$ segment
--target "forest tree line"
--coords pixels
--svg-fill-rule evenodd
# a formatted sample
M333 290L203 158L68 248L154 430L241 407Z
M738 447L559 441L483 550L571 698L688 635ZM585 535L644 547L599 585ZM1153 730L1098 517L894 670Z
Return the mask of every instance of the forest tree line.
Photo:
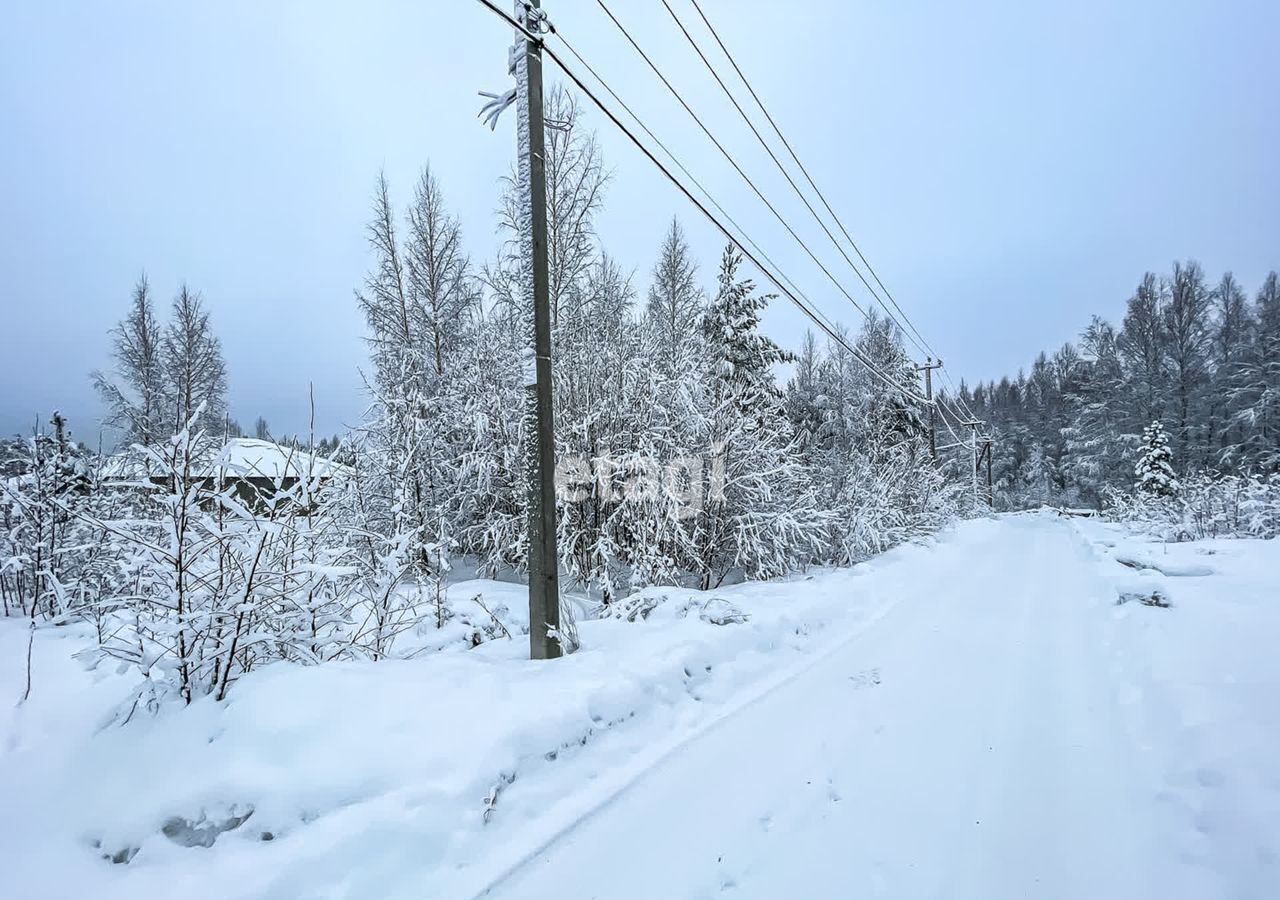
M1251 297L1230 271L1211 283L1197 262L1176 263L1168 274L1145 273L1128 302L1119 327L1095 315L1076 343L1067 343L1052 354L1040 353L1027 373L959 389L958 399L989 424L998 442L993 465L998 497L1008 509L1048 503L1105 507L1111 494L1131 490L1146 428L1157 421L1167 435L1172 469L1182 479L1247 474L1272 475L1280 470L1280 280L1273 270Z

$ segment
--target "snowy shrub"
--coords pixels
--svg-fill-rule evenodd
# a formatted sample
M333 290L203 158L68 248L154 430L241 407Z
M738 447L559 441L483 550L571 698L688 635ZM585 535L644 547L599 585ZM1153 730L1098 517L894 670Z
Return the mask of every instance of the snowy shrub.
M84 513L94 509L102 513L96 473L89 454L71 440L66 420L56 411L51 418L52 433L38 432L28 439L12 444L6 468L13 470L0 489L0 522L4 529L0 546L0 587L5 615L21 615L40 621L61 621L82 611L96 598L111 575L110 545L101 531L85 524Z
M921 465L905 453L894 453L877 465L868 460L854 460L847 471L835 504L832 529L835 562L839 565L851 565L902 543L926 537L959 515L970 497L964 487L927 464Z
M317 481L306 476L290 487L281 480L270 493L246 504L231 481L205 479L199 448L202 435L191 426L162 445L138 449L149 477L143 484L150 502L149 515L112 526L113 536L126 553L124 567L131 577L128 594L102 597L113 625L102 637L100 655L135 666L145 679L133 702L151 705L173 694L188 703L203 694L223 698L236 679L262 663L282 659L315 663L334 654L334 644L346 633L348 618L344 602L351 569L343 564L341 544L316 497Z
M1112 493L1109 498L1108 515L1141 531L1166 540L1196 540L1213 537L1246 537L1271 538L1280 535L1280 476L1202 474L1186 479L1181 485L1181 493L1175 497L1140 492L1132 494Z

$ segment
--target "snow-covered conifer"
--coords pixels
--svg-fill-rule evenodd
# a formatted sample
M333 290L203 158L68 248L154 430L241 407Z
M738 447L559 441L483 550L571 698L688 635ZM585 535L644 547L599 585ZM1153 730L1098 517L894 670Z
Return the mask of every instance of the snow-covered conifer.
M1154 420L1143 432L1144 448L1134 469L1136 479L1135 488L1147 494L1165 497L1175 497L1179 494L1181 486L1175 475L1172 463L1173 457L1168 445L1168 439L1159 420Z
M716 295L703 318L705 437L711 453L708 499L693 522L694 561L706 588L720 583L729 572L738 568L751 577L778 575L814 560L820 553L825 522L818 510L771 367L793 358L759 331L760 315L772 295L758 294L752 281L738 276L742 255L730 244L722 254Z

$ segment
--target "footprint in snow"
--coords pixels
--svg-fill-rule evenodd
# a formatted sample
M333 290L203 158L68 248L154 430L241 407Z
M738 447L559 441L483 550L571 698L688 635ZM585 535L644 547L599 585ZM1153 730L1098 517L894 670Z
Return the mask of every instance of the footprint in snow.
M872 687L881 684L880 669L877 667L848 676L854 687L859 689Z

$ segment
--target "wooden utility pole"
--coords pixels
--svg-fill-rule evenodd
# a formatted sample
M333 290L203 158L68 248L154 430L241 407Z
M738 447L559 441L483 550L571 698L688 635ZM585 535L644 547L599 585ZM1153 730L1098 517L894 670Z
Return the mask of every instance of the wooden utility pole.
M925 382L926 398L928 402L929 426L929 442L931 457L937 462L935 406L933 399L931 374L934 369L941 368L943 364L941 360L935 361L929 356L925 365L915 367L917 371L923 371L925 375Z
M988 437L983 440L982 454L985 458L986 466L987 499L989 507L994 508L994 501L992 467L993 443L992 439Z
M519 125L527 129L533 277L533 328L535 371L528 396L536 417L535 433L529 437L528 456L529 618L531 659L549 659L561 656L554 464L554 438L551 351L551 329L547 240L542 53L541 42L525 36L523 60L526 88L526 113ZM516 3L516 16L533 35L541 32L539 0ZM517 70L517 92L520 79Z
M980 420L973 420L960 423L963 427L969 427L971 431L973 503L976 509L979 503L979 492L978 481L979 461L977 427L984 423Z
M987 445L987 481L989 505L994 509L994 502L993 479L992 475L993 467L992 459L993 455L993 444L989 439Z

